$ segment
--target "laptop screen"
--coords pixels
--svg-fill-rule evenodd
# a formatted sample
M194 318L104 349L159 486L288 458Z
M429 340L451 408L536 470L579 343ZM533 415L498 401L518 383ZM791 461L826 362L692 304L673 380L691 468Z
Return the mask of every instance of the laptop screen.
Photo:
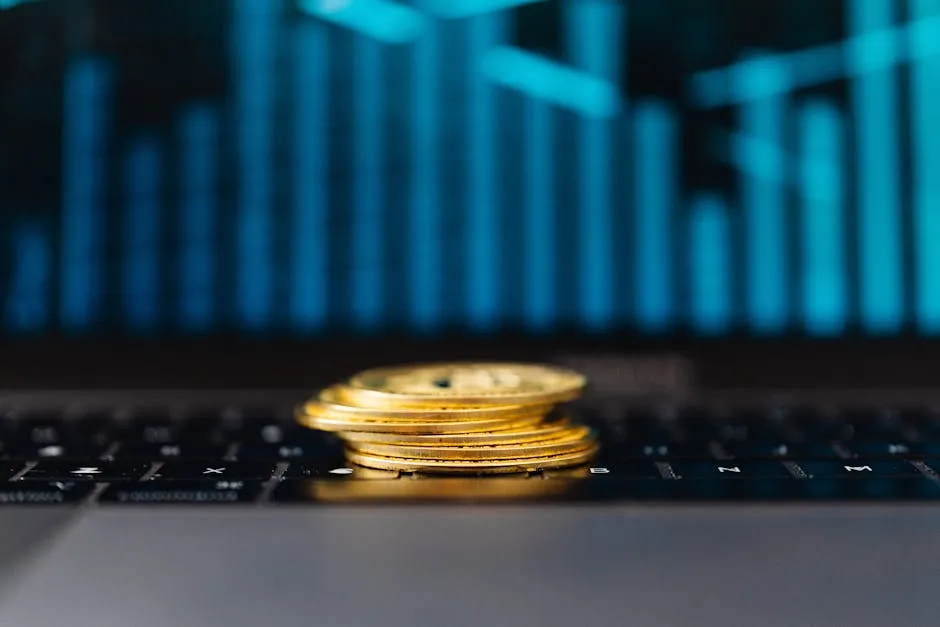
M940 323L940 0L400 0L73 0L0 0L0 334L9 337L201 337L235 333L261 337L484 334L508 332L724 337L933 334Z

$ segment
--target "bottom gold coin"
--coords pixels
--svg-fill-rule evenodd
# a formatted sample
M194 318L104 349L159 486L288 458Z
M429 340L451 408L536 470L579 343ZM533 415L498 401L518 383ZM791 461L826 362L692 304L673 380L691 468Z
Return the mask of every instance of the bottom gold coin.
M446 446L430 445L417 446L364 442L349 443L350 448L360 453L379 456L411 459L450 460L493 460L531 458L564 455L578 452L593 444L595 439L589 427L570 427L562 436L552 440L513 444L490 444L482 443L471 445Z
M486 460L435 460L386 457L362 453L348 448L346 454L349 461L363 466L377 469L440 474L499 474L529 472L538 470L574 466L591 460L597 454L599 447L595 442L585 448L568 454L533 458Z
M435 479L412 480L407 479L379 481L306 481L304 487L307 495L316 501L337 502L381 502L402 501L406 502L423 501L457 502L464 501L517 501L543 498L563 495L572 488L572 482L562 481L522 480L512 477L440 477Z

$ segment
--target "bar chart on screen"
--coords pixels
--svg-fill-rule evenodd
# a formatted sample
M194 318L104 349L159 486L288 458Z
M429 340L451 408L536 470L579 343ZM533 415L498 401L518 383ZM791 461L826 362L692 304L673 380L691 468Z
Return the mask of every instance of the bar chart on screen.
M2 329L11 334L40 330L93 334L112 322L133 335L206 334L234 329L259 335L394 332L549 333L562 328L585 333L807 335L940 333L940 71L940 0L843 0L838 37L812 46L740 45L728 62L682 72L679 93L653 90L637 65L652 10L619 0L556 0L557 49L529 46L516 35L526 29L526 10L551 0L216 0L226 5L225 92L217 98L195 97L174 103L161 126L122 123L120 98L124 77L120 50L73 51L61 71L61 206L38 219L12 211L2 290ZM724 174L712 181L688 172L704 162ZM0 1L0 8L24 13L38 3Z

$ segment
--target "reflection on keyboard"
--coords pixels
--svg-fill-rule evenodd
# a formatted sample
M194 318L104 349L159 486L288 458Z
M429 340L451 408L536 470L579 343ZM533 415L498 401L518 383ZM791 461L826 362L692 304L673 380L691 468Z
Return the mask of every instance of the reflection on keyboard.
M299 427L273 409L200 411L185 415L156 411L117 414L104 411L80 416L6 409L0 416L0 505L85 504L186 504L380 502L503 502L694 501L704 502L767 501L919 500L940 498L940 414L926 409L849 409L824 413L812 409L780 408L718 412L690 408L661 412L630 409L619 420L601 419L585 409L578 418L598 429L603 446L601 455L588 467L495 477L432 477L354 467L345 462L339 438Z

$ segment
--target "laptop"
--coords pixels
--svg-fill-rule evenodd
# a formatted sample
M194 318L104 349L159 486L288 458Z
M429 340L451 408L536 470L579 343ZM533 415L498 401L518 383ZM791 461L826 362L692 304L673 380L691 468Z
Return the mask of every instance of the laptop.
M940 516L940 260L937 195L940 2L929 0L722 1L556 0L161 0L0 0L0 428L0 624L38 627L326 625L935 625L940 606L935 590ZM491 477L369 471L346 460L339 438L297 425L294 410L321 389L367 368L396 364L485 360L558 364L587 376L587 394L565 410L599 434L601 453L587 465Z

